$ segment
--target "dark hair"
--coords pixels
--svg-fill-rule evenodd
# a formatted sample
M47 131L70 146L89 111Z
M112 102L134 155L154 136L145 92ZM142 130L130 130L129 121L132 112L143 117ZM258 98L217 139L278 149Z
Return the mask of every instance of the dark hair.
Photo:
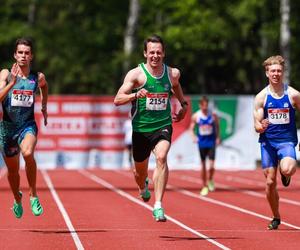
M14 51L16 52L18 45L25 45L30 47L31 49L32 54L33 52L33 43L31 39L30 38L26 38L22 37L24 38L20 38L16 40L15 45L15 49Z
M150 42L157 43L161 43L163 50L164 52L165 50L165 45L162 38L159 36L155 34L151 36L144 40L144 51L147 51L147 44Z
M206 96L202 96L202 97L199 101L199 103L203 103L204 102L208 103L209 101L208 97Z

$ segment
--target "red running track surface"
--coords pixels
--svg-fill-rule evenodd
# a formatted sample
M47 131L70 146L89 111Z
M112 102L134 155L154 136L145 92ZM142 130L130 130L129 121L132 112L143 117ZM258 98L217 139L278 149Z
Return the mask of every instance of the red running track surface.
M271 212L266 200L264 190L264 178L261 170L251 171L216 171L215 180L217 189L204 198L198 194L201 188L200 171L171 171L169 177L169 183L163 202L168 220L166 223L156 223L152 217L152 207L154 203L154 197L147 203L142 202L138 197L138 191L131 172L126 170L105 170L97 169L75 170L43 170L38 172L37 184L39 197L44 209L44 214L36 218L30 211L27 182L24 170L21 170L21 189L23 193L24 214L22 219L16 219L11 210L13 198L8 186L5 169L0 170L0 249L122 249L126 250L137 249L270 249L299 249L300 241L300 198L299 194L300 182L300 170L293 177L290 187L284 188L278 179L282 223L277 231L267 231L267 225L271 218ZM149 187L153 192L153 184Z

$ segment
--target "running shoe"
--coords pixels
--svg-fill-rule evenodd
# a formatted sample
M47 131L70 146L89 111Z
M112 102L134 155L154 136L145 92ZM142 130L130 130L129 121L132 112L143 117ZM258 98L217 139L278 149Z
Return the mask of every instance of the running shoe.
M211 190L211 192L215 190L215 185L213 180L209 180L211 181L208 181L208 188L210 192Z
M281 222L281 220L277 218L273 218L273 219L268 226L268 230L276 230L280 224Z
M23 213L22 201L19 202L21 203L17 203L15 200L13 206L13 208L12 209L14 214L17 219L18 217L18 219L22 217ZM23 192L19 191L19 195L21 198L22 200L22 193Z
M291 179L291 177L287 177L281 173L281 172L280 168L279 171L281 176L281 180L283 185L284 186L286 187L289 186Z
M31 207L32 213L36 216L38 216L42 214L43 212L43 208L40 203L38 197L31 197L30 200Z
M208 195L209 191L208 187L205 186L205 188L204 186L200 192L200 195L203 196L204 196Z
M140 194L140 195L144 202L148 202L150 200L151 196L151 194L148 188L149 181L147 177L145 183L145 188L143 192L141 193Z
M157 208L153 210L153 216L157 222L165 222L167 220L164 214L164 209L162 208Z

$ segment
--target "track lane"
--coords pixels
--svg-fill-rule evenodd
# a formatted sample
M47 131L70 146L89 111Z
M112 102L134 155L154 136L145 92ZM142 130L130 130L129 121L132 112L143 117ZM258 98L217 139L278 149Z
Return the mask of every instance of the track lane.
M224 206L220 208L216 211L214 207L216 204L211 205L209 201L208 204L199 206L200 202L191 201L187 201L181 197L177 199L182 203L187 204L181 209L187 213L197 214L197 212L189 212L191 207L196 207L198 212L202 214L207 215L207 220L211 219L218 222L214 226L205 221L205 227L208 231L211 230L213 234L222 231L226 239L226 243L221 242L233 248L245 249L251 245L251 249L261 249L263 241L265 246L273 247L273 249L278 249L283 247L279 241L281 240L281 235L277 233L285 231L292 232L289 236L288 245L283 246L291 249L296 245L295 241L299 243L298 238L298 231L288 228L275 232L266 231L267 220L266 222L267 216L263 219L259 217L243 213L236 210L235 212L227 210ZM189 191L196 200L200 200L198 193L199 188L192 184L188 183L182 183L183 187L190 186L191 192ZM170 213L170 205L175 198L175 194L171 193L173 198L169 201L170 189L166 195L164 203L168 213L172 214L172 210ZM270 239L266 240L265 237L271 233L279 236L274 239ZM175 192L180 192L176 188L180 187L177 181L173 188ZM191 219L190 217L188 224L193 223L193 221L198 221L196 216ZM171 171L169 183L174 184L173 175ZM227 243L230 241L230 232L236 234L231 241L231 243ZM224 196L237 195L231 191ZM177 214L178 216L178 212L174 211ZM243 195L247 198L247 196Z
M28 193L28 186L25 171L21 169L20 173L21 179L21 189L23 193L23 203L24 213L22 219L16 219L11 210L13 199L6 176L2 176L0 180L0 187L1 191L0 200L0 249L19 249L30 250L41 249L45 250L60 249L75 249L75 246L69 233L65 223L54 201L53 200L48 188L39 171L37 175L37 187L40 200L44 208L44 214L36 218L31 212Z
M58 175L57 171L49 171L48 173L53 183L55 188L63 203L68 213L85 249L167 249L185 249L189 248L196 249L199 247L202 249L216 249L216 247L205 240L198 237L185 230L181 229L172 223L156 223L151 216L151 212L127 199L107 188L102 186L76 171L68 171L68 173L61 171ZM137 193L136 186L133 187L133 182L118 178L116 188L121 188L127 193L135 193L133 200ZM98 174L102 177L107 173L111 176L113 175L118 176L112 171L107 171L99 170Z

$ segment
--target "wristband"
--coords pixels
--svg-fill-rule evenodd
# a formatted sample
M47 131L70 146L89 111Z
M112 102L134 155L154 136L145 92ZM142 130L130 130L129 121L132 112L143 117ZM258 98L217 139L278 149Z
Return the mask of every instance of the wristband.
M188 106L188 102L187 101L183 101L182 103L181 101L181 106L184 107L184 106Z

